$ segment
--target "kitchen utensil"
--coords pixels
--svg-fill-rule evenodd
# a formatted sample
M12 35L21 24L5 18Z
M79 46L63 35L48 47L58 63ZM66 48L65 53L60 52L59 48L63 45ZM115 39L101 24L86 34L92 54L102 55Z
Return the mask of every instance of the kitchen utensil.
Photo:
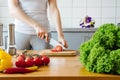
M16 55L15 40L15 34L14 30L15 26L14 24L9 24L8 29L8 45L7 52L11 55Z
M0 24L0 47L4 46L3 45L3 24Z
M52 38L50 38L50 40L49 44L53 46L54 47L56 47L58 45L62 46L62 48L66 50L68 48L66 48L61 44L59 42Z
M15 26L14 24L9 24L8 29L8 44L11 45L15 45L15 34L14 30Z
M7 51L11 56L16 55L16 48L14 47L8 47Z
M61 57L64 56L62 57L72 56L76 56L77 55L77 51L75 50L65 50L58 52L53 52L49 49L45 49L38 52L40 53L38 54L50 56L56 56Z

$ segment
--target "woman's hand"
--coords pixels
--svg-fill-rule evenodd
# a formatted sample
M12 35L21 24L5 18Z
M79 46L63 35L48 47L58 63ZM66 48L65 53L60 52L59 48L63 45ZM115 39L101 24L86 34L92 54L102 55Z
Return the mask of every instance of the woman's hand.
M43 27L41 26L36 26L35 28L37 35L40 39L45 39L47 43L49 40L49 38L47 30Z
M66 40L64 38L60 37L59 36L58 40L64 47L68 48L68 44Z

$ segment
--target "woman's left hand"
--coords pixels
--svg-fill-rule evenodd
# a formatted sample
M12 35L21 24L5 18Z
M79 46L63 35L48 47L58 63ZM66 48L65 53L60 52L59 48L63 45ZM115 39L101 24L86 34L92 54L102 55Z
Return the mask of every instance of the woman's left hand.
M68 44L66 40L63 38L58 38L58 41L66 48L68 48Z

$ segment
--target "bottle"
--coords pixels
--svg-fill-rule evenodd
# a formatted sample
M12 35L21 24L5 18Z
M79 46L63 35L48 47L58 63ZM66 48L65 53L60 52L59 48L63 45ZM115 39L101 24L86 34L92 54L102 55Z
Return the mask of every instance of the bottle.
M0 49L3 49L3 24L0 24Z
M14 56L12 55L16 55L16 51L15 42L15 29L14 31L15 27L15 24L9 24L8 27L8 46L7 51L10 55Z

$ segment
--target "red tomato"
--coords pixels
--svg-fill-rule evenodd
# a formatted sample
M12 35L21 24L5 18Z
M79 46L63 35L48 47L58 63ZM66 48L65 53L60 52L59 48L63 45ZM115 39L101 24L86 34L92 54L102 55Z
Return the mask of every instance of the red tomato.
M54 48L50 50L53 52L59 52L63 50L62 46L58 45Z
M28 56L25 60L25 67L32 67L34 64L33 59L29 57Z
M47 65L51 62L50 61L49 57L48 57L44 55L45 56L42 56L43 65Z
M17 57L17 59L15 63L16 67L25 67L25 60L24 62L25 58L25 55L21 54Z
M35 57L33 60L35 65L38 66L42 66L43 64L43 62L41 58L39 57Z
M51 49L52 52L59 52L55 49Z
M21 54L17 57L17 61L24 60L25 59L25 55Z
M17 60L15 63L16 67L25 67L25 61L23 60Z
M58 51L58 52L63 50L62 46L58 45L54 48Z

